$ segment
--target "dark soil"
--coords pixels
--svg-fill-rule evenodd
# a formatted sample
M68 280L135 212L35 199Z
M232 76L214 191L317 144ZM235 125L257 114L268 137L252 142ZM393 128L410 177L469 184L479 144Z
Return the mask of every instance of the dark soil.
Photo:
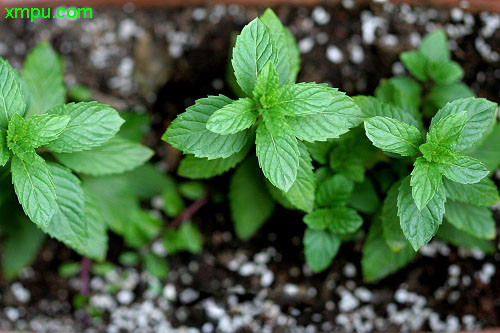
M222 332L255 331L407 330L453 330L500 326L500 256L488 257L432 242L408 267L376 284L364 284L360 273L361 241L343 245L332 267L325 273L314 275L304 266L301 241L304 228L300 214L277 209L273 217L253 240L244 243L234 237L226 204L208 204L193 218L204 234L205 247L201 256L181 255L169 257L171 273L167 281L179 292L192 289L200 293L191 301L178 297L162 310L171 327L198 327L209 332L210 325ZM160 138L170 121L198 98L211 94L233 95L224 82L231 35L264 9L220 6L158 10L137 10L129 6L119 9L98 9L91 20L30 22L21 20L4 20L0 25L0 55L18 67L28 50L43 39L49 39L66 60L68 84L80 83L89 86L98 100L124 110L130 109L153 112L153 129L146 142L158 152L155 162L174 170L180 155L161 142ZM479 96L498 102L500 98L500 30L493 25L492 32L486 29L500 16L483 14L475 16L458 11L438 11L406 6L378 5L348 8L339 6L325 8L329 20L323 22L324 13L315 9L286 6L276 8L278 15L292 30L304 51L299 81L327 82L350 95L372 94L380 79L400 73L399 52L413 47L415 38L436 27L445 27L452 37L453 56L465 69L465 80ZM82 314L71 305L78 288L78 279L63 279L56 274L60 263L77 256L54 241L47 241L33 267L24 272L20 282L32 294L28 303L21 303L13 294L12 282L0 281L0 328L9 329L16 327L42 331L80 330L83 326ZM373 294L370 301L356 295L360 304L353 309L342 309L346 293L357 295L360 287L366 287ZM134 289L136 305L147 300L148 279L142 278ZM102 321L94 320L93 325L104 332L108 323L120 328L111 311L103 311ZM251 316L250 325L224 326L222 318L241 318ZM227 190L228 175L210 181L210 186L221 191ZM115 262L123 243L112 237L110 260ZM210 315L208 300L223 309L224 316ZM262 284L261 277L270 270L274 278L271 285ZM269 254L267 263L260 264L257 254L262 251ZM19 320L14 320L8 314L10 307L20 311ZM254 268L248 275L243 267L245 263ZM498 268L490 275L484 273L492 266ZM371 24L379 25L370 38ZM341 52L341 59L332 50L332 45ZM419 306L418 295L424 298L425 304ZM142 330L123 326L122 331ZM423 321L422 325L414 324L420 317ZM458 275L451 274L458 267ZM373 326L362 326L369 321ZM245 257L241 264L234 263Z

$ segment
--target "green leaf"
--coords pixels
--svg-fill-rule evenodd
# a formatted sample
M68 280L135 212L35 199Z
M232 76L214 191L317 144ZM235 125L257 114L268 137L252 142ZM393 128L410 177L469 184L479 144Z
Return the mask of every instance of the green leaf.
M416 205L419 210L423 209L433 197L438 190L442 185L442 175L440 171L439 166L433 163L429 162L423 157L418 157L414 164L414 168L411 174L411 179L410 183L412 190L412 195Z
M427 61L425 57L418 51L406 51L401 54L400 57L401 62L404 64L408 71L420 81L426 81L427 79L426 67Z
M364 220L352 209L344 207L333 207L331 208L325 208L317 209L310 213L304 216L304 221L310 229L317 230L323 230L327 229L336 234L349 234L358 230L361 226Z
M386 117L398 120L407 124L420 128L420 124L407 112L391 104L383 102L374 97L366 96L357 96L352 99L358 105L366 119L378 116L382 117Z
M382 233L382 228L379 220L377 219L371 226L365 243L363 247L361 263L363 276L366 281L372 282L383 278L397 271L411 261L415 255L415 251L409 246L405 246L397 252L393 252L385 242Z
M443 30L437 30L433 32L426 35L422 41L419 47L420 52L428 61L437 62L446 62L450 60L450 51L448 45L446 34Z
M325 84L307 83L300 83L298 84L292 84L281 86L277 91L274 97L275 101L273 104L268 106L268 108L274 108L278 110L284 115L292 117L316 114L325 111L332 103L333 96L331 92L332 88L328 88Z
M232 218L234 223L235 231L239 238L246 240L252 237L256 232L270 217L274 209L275 205L267 189L263 178L259 170L258 164L253 156L242 163L236 170L231 179L229 190L229 200Z
M237 38L233 53L232 64L238 84L247 95L251 96L259 74L268 61L277 64L277 53L269 30L266 26L260 19L256 18L243 28L240 34Z
M286 43L287 41L287 46L290 63L291 68L290 69L290 74L289 83L294 83L300 70L300 61L301 63L300 55L300 51L297 44L296 40L292 33L285 27L284 36Z
M96 176L108 175L113 174L120 173L131 170L143 164L150 159L153 154L152 150L142 145L119 137L115 137L102 145L91 150L72 153L55 154L56 158L64 165L79 173Z
M495 247L492 242L487 240L474 237L469 234L462 231L456 228L451 224L446 221L444 221L443 225L439 229L437 236L439 238L456 246L462 246L473 249L479 249L484 252L491 254L495 252Z
M84 211L84 219L87 226L88 239L87 240L87 250L86 255L89 257L99 261L104 261L108 247L108 242L107 227L105 219L99 206L96 202L96 199L90 195L90 193L84 191L85 204Z
M354 188L354 182L343 175L337 174L328 178L322 182L318 184L316 196L316 204L318 207L333 206L345 206L350 199Z
M176 217L181 214L185 207L185 204L181 196L176 187L175 183L174 183L164 188L162 196L163 196L163 200L164 210L166 215L171 218Z
M434 81L439 84L449 84L462 79L464 75L464 71L459 64L453 61L449 61L447 62L433 62L429 63L427 68L429 77Z
M260 18L260 19L265 25L270 33L275 46L275 50L277 58L276 61L276 67L279 78L279 84L287 84L295 82L290 80L293 74L291 70L292 62L290 58L291 54L290 54L288 42L286 38L286 29L272 10L268 8Z
M427 95L427 102L437 109L444 107L447 103L451 102L457 99L464 98L473 97L474 95L471 89L462 83L456 82L451 84L443 85L437 84L433 86Z
M0 131L0 167L2 167L6 165L10 158L10 152L7 143L7 139L6 134L4 131Z
M254 88L253 95L256 99L260 99L261 97L268 96L273 96L278 88L279 86L279 79L278 74L272 62L268 62L263 68L259 74Z
M64 83L64 67L63 62L59 55L54 51L48 42L42 42L30 52L25 61L23 71L23 78L26 84L27 89L29 92L29 108L27 111L27 115L43 114L53 107L63 104L66 99L66 89Z
M146 112L142 113L134 112L126 112L119 114L125 121L121 127L117 135L124 138L137 142L141 142L150 130L151 119L151 115Z
M159 233L161 229L163 224L159 217L155 216L149 212L141 209L137 209L131 214L123 235L126 243L129 247L139 248L150 243Z
M457 142L466 124L468 116L466 111L462 111L462 112L451 114L441 119L437 122L432 125L431 126L427 135L427 141L435 144L453 148Z
M248 141L244 148L227 158L221 158L210 160L203 158L198 158L192 155L188 155L183 158L180 163L177 171L180 176L192 179L203 179L215 177L233 168L243 160L244 160L250 150L254 145L253 135Z
M164 189L169 186L175 186L175 183L171 176L165 173L154 165L150 163L147 163L121 175L127 180L129 189L142 199L150 199L157 195L161 194Z
M428 142L423 144L419 147L420 152L421 152L426 160L430 162L444 163L448 163L454 160L454 157L457 153L453 151L449 148L444 146L440 146L432 142Z
M3 237L2 262L2 270L5 277L9 280L15 278L21 269L33 262L42 245L45 236L25 215L19 215L2 220L2 230L7 229L6 233Z
M207 121L207 128L209 131L223 135L227 135L236 133L251 127L256 122L258 114L256 102L249 98L241 98L233 102L214 112Z
M340 238L336 235L326 230L318 230L306 229L303 240L306 262L314 272L321 272L329 266L336 255L341 244Z
M483 178L480 182L473 184L462 184L445 179L443 183L445 187L447 197L453 200L477 206L482 206L487 207L495 205L499 199L499 195L498 190L494 182L488 178Z
M294 137L285 133L277 136L268 131L265 124L262 123L258 126L256 140L256 152L260 166L265 176L273 185L286 192L287 192L296 180L299 164L299 158L300 154L297 141Z
M497 170L500 166L500 124L496 123L493 128L492 132L488 135L481 141L480 145L476 147L474 151L469 154L470 156L479 160L490 170Z
M361 111L351 98L335 89L325 87L330 95L328 105L307 115L302 116L286 117L291 130L299 140L303 140L309 142L320 141L324 141L331 138L336 138L345 133L351 128L358 126L363 121L364 117ZM284 111L286 115L290 112Z
M161 280L165 279L167 276L169 271L169 267L167 262L165 259L158 256L152 252L148 252L144 258L144 265L146 272L155 277Z
M419 83L410 77L404 76L397 76L386 80L382 80L375 92L376 98L388 103L392 104L399 108L403 109L415 119L421 119L420 109L421 101L422 89Z
M12 153L24 161L30 162L34 161L37 157L34 148L30 143L25 137L29 136L29 132L26 120L17 114L14 114L8 126L7 135L7 144L8 148L12 151Z
M305 212L311 212L314 207L316 186L315 181L315 177L313 169L312 160L306 147L301 141L298 146L300 154L299 159L299 163L296 180L290 188L284 195L293 206Z
M376 116L365 121L365 131L367 136L373 143L377 147L386 152L395 153L405 156L413 156L420 152L418 148L423 141L420 131L415 127L392 118Z
M471 157L459 154L455 154L452 160L448 162L441 163L442 172L447 178L453 181L464 184L471 184L476 183L488 175L489 171L481 162Z
M475 237L483 239L494 239L496 234L495 225L496 224L491 211L488 207L478 207L454 201L447 201L446 206L445 219L454 226L460 230L466 232Z
M6 129L10 120L14 114L18 114L22 117L24 115L26 106L25 103L25 98L21 87L19 75L16 70L11 67L8 62L0 58L0 127Z
M201 252L203 243L202 235L196 226L192 223L184 222L177 230L171 229L167 229L164 236L164 244L166 251L170 254L174 254L182 251L186 251L190 252L194 254Z
M232 103L232 100L224 96L220 95L197 100L194 105L188 108L173 121L167 130L162 139L170 144L175 148L181 150L186 154L192 154L199 158L207 158L211 160L219 158L226 158L240 151L245 145L249 136L249 131L242 131L238 133L229 135L220 135L209 131L206 127L207 122L211 115L218 110Z
M59 106L48 110L48 114L54 115L69 116L71 119L65 129L58 138L46 146L53 151L59 153L67 153L85 151L101 145L114 137L119 130L124 121L115 110L108 106L94 102L82 102L80 103L72 103Z
M356 183L349 202L348 205L356 210L366 214L373 214L377 212L380 206L380 201L372 181L366 177L362 183Z
M409 245L408 241L404 235L400 225L400 220L397 214L398 210L397 201L401 182L396 182L391 186L383 203L382 210L380 217L383 232L383 236L387 244L392 251L397 252Z
M472 98L458 99L447 104L441 109L437 113L432 119L431 126L447 116L451 114L455 114L463 111L467 111L468 117L467 122L458 141L458 142L454 149L460 152L470 147L481 139L488 131L494 122L498 107L497 104L482 98Z
M204 184L200 182L196 181L186 181L178 184L178 189L182 196L190 200L194 201L202 198L207 192L207 190Z
M57 204L56 201L56 190L52 176L44 160L38 156L32 162L28 163L15 156L13 156L11 164L12 181L19 201L22 206L24 211L33 222L40 226L46 226L51 220L56 211Z
M77 84L76 84L69 87L67 95L68 95L68 99L71 101L78 102L84 102L91 101L92 99L92 94L91 89L83 85Z
M412 192L410 184L410 179L408 176L400 186L398 198L397 202L401 228L406 237L416 251L422 246L430 241L437 231L442 220L445 210L445 204L446 198L444 188L440 187L434 196L422 210L418 209L412 196Z
M84 213L85 201L83 191L80 185L80 180L68 169L54 163L48 163L47 166L52 176L57 197L56 202L56 210L49 224L41 226L42 230L46 233L60 241L80 254L87 256L89 255L88 242L88 227L84 217Z

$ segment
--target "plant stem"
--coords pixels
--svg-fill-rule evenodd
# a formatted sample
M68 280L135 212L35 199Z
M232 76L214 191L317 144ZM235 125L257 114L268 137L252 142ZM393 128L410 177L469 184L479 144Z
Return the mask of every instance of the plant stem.
M80 273L81 283L81 294L84 296L89 296L90 273L92 263L91 259L87 258L88 257L83 257L81 263L81 269Z
M206 195L201 198L197 200L194 202L189 206L179 215L170 223L169 227L174 228L176 228L186 220L190 218L193 215L207 203L210 196Z

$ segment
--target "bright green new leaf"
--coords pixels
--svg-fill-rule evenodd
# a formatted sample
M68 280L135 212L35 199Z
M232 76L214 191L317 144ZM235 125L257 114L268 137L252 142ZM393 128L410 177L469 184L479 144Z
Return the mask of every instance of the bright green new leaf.
M488 207L478 207L454 201L447 201L446 206L445 219L454 226L460 230L464 231L475 237L483 239L494 239L496 234L495 225L496 224L491 211Z
M268 62L259 74L254 88L253 95L257 100L264 96L273 96L278 88L279 86L279 79L278 74L274 65L272 62Z
M398 209L397 204L397 199L401 182L396 182L391 186L383 203L382 210L380 217L383 232L383 236L387 244L393 252L397 252L408 246L409 247L408 241L404 235L400 225L400 220L397 214Z
M463 184L471 184L476 183L488 175L489 171L481 162L471 157L459 154L456 154L450 162L441 163L441 168L444 175L449 179L456 182Z
M442 185L442 175L440 171L439 166L431 162L428 162L424 157L418 157L414 164L414 168L411 174L411 179L410 183L412 190L412 195L416 205L419 210L423 209L433 197L438 190Z
M78 152L88 150L101 145L114 137L119 130L124 121L115 110L108 106L94 102L83 102L79 103L72 103L54 107L46 112L52 115L69 116L71 119L65 129L56 140L52 141L47 147L53 151L59 153L67 153Z
M395 153L405 156L415 156L419 151L419 147L423 140L421 133L416 127L391 118L376 116L365 121L365 131L367 136L373 143L377 147L386 152Z
M304 216L304 221L310 229L317 230L323 230L327 229L336 234L348 234L357 231L361 226L363 222L362 218L352 209L344 207L334 207L330 208L325 208L317 209L310 213Z
M299 163L296 180L290 188L287 193L284 194L285 198L295 207L305 212L311 212L314 207L316 186L315 181L315 177L313 169L312 160L306 146L302 142L298 142L299 152L300 152Z
M341 244L341 241L339 237L333 233L326 230L318 230L306 229L303 240L306 262L314 272L319 272L325 269L329 266L336 255Z
M226 158L240 151L245 145L249 136L249 131L242 131L238 133L229 135L222 135L209 131L206 127L207 122L212 114L223 107L232 103L232 100L224 96L220 95L197 100L194 105L188 108L173 121L167 130L162 139L187 154L192 154L199 158L217 159L218 158Z
M451 61L446 62L435 62L429 63L427 68L428 74L431 79L438 84L449 84L462 79L464 75L464 71L458 63Z
M446 190L446 194L448 198L456 201L465 203L476 206L487 207L494 205L499 201L499 195L497 187L491 179L487 178L483 178L478 183L470 184L463 184L444 179L444 186Z
M258 164L255 158L251 157L242 163L236 170L231 179L229 190L229 200L232 218L234 222L235 231L239 238L246 240L252 237L257 231L270 217L274 209L275 205L267 189L263 178L259 170Z
M56 211L57 206L56 199L56 190L52 176L45 162L42 158L37 156L32 162L28 163L15 156L13 156L11 164L12 181L19 201L22 206L24 211L32 221L41 227L46 226L51 220Z
M495 252L495 247L492 242L487 240L474 237L471 235L454 227L451 223L444 221L438 232L436 236L437 237L456 246L462 246L473 249L479 249L484 252L491 254Z
M57 197L56 202L56 210L49 224L41 226L42 230L46 233L62 242L82 255L89 256L88 239L89 239L88 230L88 226L84 217L85 200L83 191L80 185L80 180L68 169L54 163L47 164L49 170L52 175Z
M66 97L66 89L64 83L64 67L63 62L59 55L54 51L48 42L42 42L29 53L25 61L23 71L23 78L29 93L29 107L27 111L28 116L33 115L42 114L54 107L65 103Z
M450 60L450 51L448 45L446 34L443 30L437 30L433 32L426 35L422 41L419 47L420 52L428 61L433 62L446 62Z
M422 246L430 241L437 231L442 221L445 210L445 205L446 199L444 187L440 187L425 207L421 210L418 209L413 198L410 183L410 177L407 177L402 183L399 189L399 193L397 202L401 228L406 237L416 251Z
M418 51L406 51L401 54L400 57L401 62L404 64L408 71L420 81L427 81L427 76L426 69L427 61L425 57Z
M10 120L14 114L18 114L22 117L24 115L26 106L25 103L25 98L21 87L19 75L16 70L12 68L8 62L0 58L0 128L7 129Z
M260 19L256 18L242 29L241 33L238 35L233 52L232 64L237 81L239 85L248 96L252 96L252 93L259 74L267 62L271 62L277 66L277 53L270 31Z
M423 144L419 147L420 152L421 152L426 160L430 162L445 163L449 163L453 161L455 156L457 153L452 151L450 148L444 146L440 146L432 142L428 142Z
M102 145L91 150L72 153L55 154L56 158L64 165L79 173L96 176L115 174L131 170L141 165L151 158L153 154L152 150L138 143L127 140L119 137L115 137Z
M214 112L207 121L207 129L212 132L223 135L227 135L236 133L251 127L256 122L258 114L256 102L249 98L241 98L233 102Z
M318 207L337 206L345 206L350 199L354 188L354 184L352 180L343 175L337 174L328 178L322 182L318 184L316 196L316 204Z
M466 124L468 117L467 112L463 111L462 112L454 113L447 116L441 119L437 123L432 124L427 135L427 141L438 145L445 146L452 149L457 142Z
M480 140L488 131L494 122L498 107L497 104L482 98L464 98L452 101L439 110L433 118L431 124L431 126L435 124L450 114L455 114L463 111L467 111L468 118L465 126L454 149L460 152L465 150Z
M294 137L286 133L277 136L269 131L264 123L258 125L256 140L256 152L260 166L265 176L273 185L286 192L290 189L297 177L297 173L299 165L299 158L300 154L297 141Z

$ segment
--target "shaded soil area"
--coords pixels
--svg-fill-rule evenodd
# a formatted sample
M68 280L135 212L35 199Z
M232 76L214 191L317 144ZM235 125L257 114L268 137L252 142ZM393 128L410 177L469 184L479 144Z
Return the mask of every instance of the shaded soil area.
M176 328L206 332L282 332L401 330L453 330L500 326L500 303L499 254L487 258L480 252L454 248L435 241L424 248L411 265L379 283L367 285L362 281L359 264L363 242L357 241L343 245L332 267L322 274L313 275L304 264L301 241L304 228L300 214L279 209L254 239L245 243L235 238L226 204L209 203L193 218L204 234L205 247L202 254L195 256L185 254L169 257L171 272L167 280L159 283L136 268L117 268L107 275L92 277L90 302L95 310L90 328L100 331L172 331ZM145 142L158 153L153 161L163 168L174 170L181 155L161 142L160 138L170 121L198 98L211 94L233 95L224 80L232 35L265 8L217 5L206 7L145 10L126 5L122 9L100 9L91 20L42 20L32 23L21 20L5 20L0 23L0 55L19 68L27 51L42 40L48 39L65 60L67 85L78 83L90 87L95 99L119 109L153 113L152 130ZM454 58L465 68L465 81L478 95L498 102L500 98L500 16L486 13L471 15L456 9L448 11L393 5L356 5L351 1L343 1L343 5L309 8L281 6L274 9L296 36L302 53L302 67L298 81L327 82L350 95L372 94L380 79L405 72L397 57L400 52L415 47L424 33L440 26L449 33ZM79 257L54 241L48 241L33 266L25 270L16 282L0 281L0 328L42 331L78 331L83 329L85 314L73 305L80 283L78 278L64 279L56 273L61 262ZM117 237L111 237L109 260L115 262L124 245ZM229 177L225 175L209 181L210 187L226 192Z

